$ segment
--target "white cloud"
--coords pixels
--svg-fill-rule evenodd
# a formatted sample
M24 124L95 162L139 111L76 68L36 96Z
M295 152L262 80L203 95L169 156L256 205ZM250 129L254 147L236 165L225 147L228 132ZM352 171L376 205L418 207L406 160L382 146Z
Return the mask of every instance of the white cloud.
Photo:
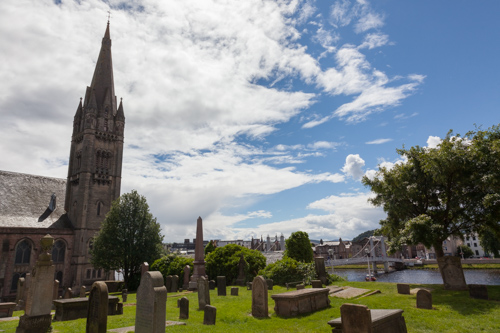
M358 155L360 154L351 154L346 157L346 161L342 169L341 170L347 175L351 177L355 180L360 180L362 177L364 173L363 168L365 164L365 161Z
M365 39L363 43L358 47L359 49L366 48L371 49L385 45L389 42L389 36L385 34L377 33L372 33L374 34L369 34L365 36Z
M381 144L389 142L393 140L394 139L386 138L380 138L382 139L371 140L373 141L364 142L367 144Z
M428 148L437 148L437 147L442 141L443 140L439 137L435 136L429 136L427 140L427 144Z
M383 20L383 16L379 14L371 12L370 12L360 18L357 23L355 27L355 31L358 33L361 33L371 29L381 28L384 24Z

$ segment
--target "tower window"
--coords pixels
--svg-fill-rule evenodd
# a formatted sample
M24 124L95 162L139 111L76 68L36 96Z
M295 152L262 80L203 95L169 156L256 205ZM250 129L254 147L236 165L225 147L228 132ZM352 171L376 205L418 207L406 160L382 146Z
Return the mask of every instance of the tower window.
M52 259L54 263L62 263L64 262L65 252L65 243L61 240L57 240L59 241L56 241L52 250Z
M97 216L100 216L101 212L101 202L98 202L97 207Z
M18 244L16 248L16 251L15 264L19 265L24 264L28 264L30 263L31 249L31 244L26 240L24 240Z

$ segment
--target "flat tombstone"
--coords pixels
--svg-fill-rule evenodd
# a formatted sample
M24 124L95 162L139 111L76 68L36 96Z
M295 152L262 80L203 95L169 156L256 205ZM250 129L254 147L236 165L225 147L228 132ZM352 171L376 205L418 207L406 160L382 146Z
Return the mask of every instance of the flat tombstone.
M231 295L234 296L238 296L239 290L239 288L237 287L232 287L231 290Z
M267 287L268 285L268 290L273 290L273 280L271 279L266 279Z
M64 295L64 297L62 298L67 299L72 298L73 294L72 289L69 287L68 287L65 292Z
M257 318L268 317L268 288L267 284L265 280L262 276L258 276L253 279L252 285L252 316Z
M179 288L178 286L179 284L179 276L177 275L173 275L172 277L171 292L178 292Z
M140 285L137 291L136 313L135 324L135 333L164 333L166 325L166 309L167 291L164 285L163 275L157 271L148 271L143 274L141 278Z
M397 284L397 290L398 294L410 294L410 288L409 284Z
M417 293L416 306L420 309L432 309L432 295L429 291L424 289L420 289Z
M488 296L487 285L471 284L469 286L468 284L469 291L469 295L471 298L487 300L489 299Z
M215 325L216 321L216 307L209 305L207 305L204 310L204 320L203 324L206 325Z
M166 281L165 285L167 292L171 292L172 290L171 291L172 281L172 276L170 275L168 275L165 280Z
M183 298L179 299L179 304L180 312L179 319L189 319L189 300L185 297L181 297Z
M209 280L209 289L211 290L215 290L216 284L215 280Z
M183 270L184 274L183 283L183 289L186 290L189 288L190 274L191 270L189 265L186 265Z
M80 290L80 294L79 295L81 298L86 297L86 288L85 286L81 286Z
M342 330L343 333L351 333L357 332L372 333L372 322L370 310L364 305L359 305L346 303L341 306L340 310L341 314Z
M108 289L106 283L101 281L98 281L93 283L89 298L87 316L86 333L106 333L107 329L108 301L109 303L108 294Z
M201 276L198 280L197 284L198 294L199 308L200 310L204 310L207 305L210 305L210 298L208 282L206 278Z
M327 283L327 278L325 264L324 257L316 257L315 260L315 269L318 276L318 279L321 280L322 283L325 284Z
M217 276L217 288L218 296L226 296L226 277L224 276Z
M305 285L303 284L299 284L296 286L296 290L300 290L305 289Z
M321 280L313 280L311 281L312 285L312 288L322 288L323 286Z

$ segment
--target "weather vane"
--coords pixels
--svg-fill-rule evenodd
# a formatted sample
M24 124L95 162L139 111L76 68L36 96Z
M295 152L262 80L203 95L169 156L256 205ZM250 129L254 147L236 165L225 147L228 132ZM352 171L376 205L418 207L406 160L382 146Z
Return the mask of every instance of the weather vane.
M108 23L109 25L111 15L111 11L108 11Z

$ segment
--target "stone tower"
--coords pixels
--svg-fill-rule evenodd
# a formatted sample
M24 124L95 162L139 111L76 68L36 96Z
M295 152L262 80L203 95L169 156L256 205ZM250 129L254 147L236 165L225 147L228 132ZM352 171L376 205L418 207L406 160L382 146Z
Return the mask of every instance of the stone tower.
M115 94L112 61L110 31L108 22L91 83L86 89L84 101L80 100L74 119L66 190L65 207L68 217L75 230L75 236L71 270L73 285L78 286L85 284L91 284L93 280L102 279L106 277L96 275L89 262L89 249L92 245L92 238L100 228L106 214L110 209L111 203L120 196L121 175L125 118L122 102L118 105Z

